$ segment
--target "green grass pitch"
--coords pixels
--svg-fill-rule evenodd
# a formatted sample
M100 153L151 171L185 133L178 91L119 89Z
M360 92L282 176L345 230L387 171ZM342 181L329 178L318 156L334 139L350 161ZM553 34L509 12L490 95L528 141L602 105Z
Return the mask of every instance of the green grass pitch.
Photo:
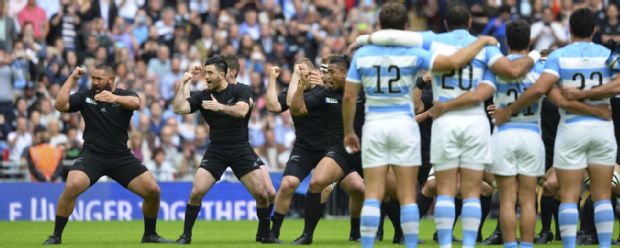
M299 235L303 228L303 220L297 219L286 219L283 226L281 237L285 244L273 245L263 245L253 242L258 222L252 221L197 221L194 228L193 241L191 246L200 247L290 247L289 243ZM69 222L64 234L62 247L84 247L89 248L106 247L180 247L177 245L143 245L139 244L143 228L142 221L121 222L117 221L110 222ZM25 247L40 247L45 238L53 231L53 222L0 222L0 247L20 248ZM309 247L360 247L359 243L347 241L349 228L349 219L323 219L319 224L314 237L314 243ZM184 224L180 221L161 222L158 223L158 234L170 239L176 239L182 230ZM423 219L420 228L421 238L427 242L419 247L438 247L431 239L434 229L433 220ZM376 243L376 247L399 247L391 243L393 231L390 222L386 220L386 232L384 241ZM496 225L496 219L491 219L486 222L483 234L488 237ZM559 242L545 245L540 245L535 247L562 247ZM455 233L460 237L460 223L457 223ZM616 223L614 238L618 237L618 227ZM457 243L454 247L461 247ZM491 247L503 247L501 246L487 246Z

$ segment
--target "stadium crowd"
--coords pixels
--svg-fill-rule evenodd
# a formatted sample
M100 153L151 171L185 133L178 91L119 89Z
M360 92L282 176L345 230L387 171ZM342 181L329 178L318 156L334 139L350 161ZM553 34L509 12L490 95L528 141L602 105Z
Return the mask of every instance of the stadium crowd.
M241 64L237 81L251 86L256 103L249 126L250 143L272 170L283 170L295 137L290 114L274 115L267 113L264 98L268 77L266 69L275 64L283 69L277 83L283 87L290 81L293 62L299 58L306 57L318 64L321 57L334 53L344 53L356 36L377 30L377 9L381 2L344 0L222 1L192 0L184 1L162 0L106 0L94 1L72 0L47 1L23 0L1 0L0 5L0 145L5 162L30 166L32 181L60 180L63 171L43 167L56 165L34 165L30 150L43 142L61 150L64 159L69 160L79 157L84 124L79 114L60 113L54 109L54 101L61 85L76 66L84 66L87 75L82 78L76 91L91 86L88 74L98 64L107 63L115 66L117 86L140 92L142 108L133 117L129 147L162 181L191 180L197 164L209 145L209 127L195 115L181 116L173 114L171 100L184 72L193 64L201 63L214 54L236 54ZM493 34L501 43L505 38L505 22L520 16L531 21L533 48L540 49L568 44L567 18L573 9L586 6L597 11L600 22L599 42L620 38L617 8L613 1L588 0L584 1L518 0L496 1L466 0L473 17L472 34ZM434 1L405 1L415 30L443 31L442 16L450 0ZM192 82L192 90L203 89L203 82Z

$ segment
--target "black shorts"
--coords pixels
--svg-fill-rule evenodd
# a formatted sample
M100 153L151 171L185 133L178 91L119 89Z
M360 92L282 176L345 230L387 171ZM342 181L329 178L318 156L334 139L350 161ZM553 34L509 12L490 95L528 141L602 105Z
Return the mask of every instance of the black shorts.
M126 188L132 180L148 170L130 151L117 154L100 154L84 149L80 157L76 160L70 170L79 170L84 172L89 176L91 186L97 182L99 178L105 175L111 178Z
M612 97L610 103L611 103L612 113L612 119L614 124L614 128L616 143L620 145L620 98L616 97ZM620 165L620 149L617 149L616 163Z
M325 151L317 150L314 151L302 148L294 147L291 152L290 156L283 173L283 176L292 176L297 177L301 182L305 179L316 166L319 162L325 155Z
M258 156L252 147L248 147L248 148L253 155L253 157L255 160L256 164L258 164L258 166L264 166L265 164L260 157L261 156Z
M343 145L339 145L337 146L333 146L328 149L324 157L329 157L335 160L342 170L345 176L349 174L354 172L358 172L363 178L363 174L361 158L361 153L348 154L345 149Z
M238 179L256 169L260 169L260 165L258 161L262 162L250 147L238 148L221 148L213 146L209 146L199 166L210 172L215 179L219 180L227 168L230 166L233 172Z

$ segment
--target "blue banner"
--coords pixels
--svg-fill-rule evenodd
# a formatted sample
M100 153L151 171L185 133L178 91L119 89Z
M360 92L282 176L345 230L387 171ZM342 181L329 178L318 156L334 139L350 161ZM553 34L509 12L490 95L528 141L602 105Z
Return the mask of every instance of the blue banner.
M54 220L56 203L63 189L64 184L58 183L0 183L0 191L2 195L0 199L0 220L6 220L47 221ZM90 188L77 199L75 209L69 220L85 221L104 220L127 220L142 219L141 207L142 199L138 196L114 182L99 182ZM254 200L241 183L221 182L215 184L202 201L202 208L198 218L206 220L243 220L256 219L256 204ZM185 208L192 186L191 182L170 182L168 183L160 183L161 191L161 199L159 215L160 220L183 220Z
M0 199L0 221L14 221L18 220L31 221L49 221L54 220L57 200L63 190L64 184L60 183L0 183L0 191L2 195ZM127 220L142 219L141 207L142 199L137 195L124 188L116 182L98 182L77 198L75 209L69 220L82 221L109 220ZM202 200L202 208L197 219L210 220L251 220L256 219L256 202L241 183L221 181L215 184ZM183 220L185 208L192 186L192 182L160 182L161 198L159 216L159 220ZM276 172L271 174L272 181L277 191L282 178L282 173ZM310 175L299 186L296 193L305 194L309 185Z

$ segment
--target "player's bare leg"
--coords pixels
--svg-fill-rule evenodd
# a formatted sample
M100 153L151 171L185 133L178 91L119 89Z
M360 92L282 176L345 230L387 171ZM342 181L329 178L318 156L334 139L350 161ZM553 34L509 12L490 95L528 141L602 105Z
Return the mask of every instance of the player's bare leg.
M259 238L261 243L274 243L275 241L271 234L270 227L270 219L271 211L269 197L269 187L274 187L271 185L267 185L265 177L261 169L256 169L246 174L240 178L240 180L256 201L256 209L259 222Z
M518 195L519 206L521 210L520 215L520 238L521 242L533 243L534 239L536 222L536 208L535 204L536 200L536 177L532 177L520 175L518 177L519 184Z
M300 183L300 179L294 176L288 175L283 177L275 198L275 207L274 205L275 212L274 214L282 215L282 219L289 211L291 200L294 194ZM273 225L271 229L272 234L275 238L279 238L281 221L277 222L273 220Z
M151 172L146 171L128 183L128 189L137 194L143 198L142 211L144 218L144 232L142 240L143 243L170 243L170 241L159 236L156 232L156 225L160 204L160 188Z
M73 170L69 172L64 189L58 200L56 214L54 232L43 244L62 244L62 234L70 216L74 210L76 198L90 187L90 180L85 172L77 170Z
M191 192L188 202L186 206L184 222L184 228L183 233L176 242L180 244L191 244L192 231L195 221L201 209L201 205L202 199L216 181L216 180L212 174L204 168L201 167L197 169L195 174Z
M497 175L495 177L499 191L500 201L500 220L501 230L503 235L504 243L508 243L517 242L516 237L516 216L515 207L517 199L517 193L519 185L516 176L503 176Z
M594 203L594 218L597 235L599 243L599 247L610 247L612 238L614 221L615 220L613 207L611 201L611 183L614 171L614 166L596 165L591 165L586 169L590 177L590 191L592 199Z

